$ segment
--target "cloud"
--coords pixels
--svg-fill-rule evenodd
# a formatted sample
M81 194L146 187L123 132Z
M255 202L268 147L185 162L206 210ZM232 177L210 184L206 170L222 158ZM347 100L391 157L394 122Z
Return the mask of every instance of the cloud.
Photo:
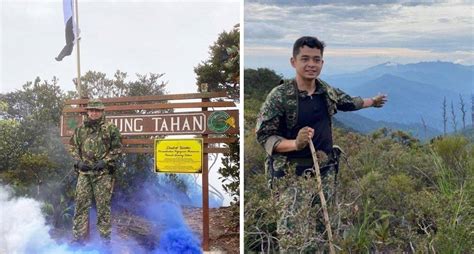
M252 38L256 40L269 39L280 39L285 36L284 35L284 28L277 25L275 25L267 23L261 23L263 24L258 24L251 26L250 25L248 29L245 29L245 34L246 38L247 36Z
M348 5L361 5L361 6L373 4L382 5L389 5L396 4L410 6L427 5L431 5L441 3L469 3L469 1L459 1L453 0L449 1L443 0L419 0L415 1L411 0L360 0L356 1L352 0L320 0L316 1L312 0L246 0L246 3L254 3L280 5L294 6L309 5L323 5L327 4Z
M363 48L329 48L325 49L325 57L379 57L383 56L398 57L425 58L435 58L439 59L448 58L453 58L453 57L465 59L470 58L474 58L474 52L470 51L460 51L438 52L429 50L417 49L401 48L379 47L367 47ZM291 48L266 46L256 46L254 47L246 47L245 54L249 56L291 56Z
M474 20L472 16L473 6L466 1L387 1L382 4L377 1L363 1L366 5L349 1L326 1L290 1L247 1L245 7L245 29L250 31L245 36L246 54L255 55L257 50L264 50L260 54L286 55L288 50L297 38L304 35L313 35L326 42L329 50L339 48L359 48L368 49L391 48L390 53L395 53L401 56L408 55L427 56L432 57L436 55L443 57L455 51L464 52L472 51L474 37L472 31ZM376 50L369 51L363 50L370 55L385 56L384 51L373 54ZM459 57L463 58L470 58L470 54ZM402 51L392 49L407 49Z
M387 17L393 16L398 9L394 7L388 8L373 5L369 6L350 6L328 5L300 6L271 6L258 4L249 4L245 6L245 29L251 32L247 33L245 39L247 43L262 43L261 40L272 37L262 34L268 31L271 35L275 35L275 29L281 40L291 44L300 36L312 34L337 44L338 40L346 41L347 36L355 36L365 34L360 31L368 31L377 24L385 21ZM275 43L280 43L283 41L278 41Z

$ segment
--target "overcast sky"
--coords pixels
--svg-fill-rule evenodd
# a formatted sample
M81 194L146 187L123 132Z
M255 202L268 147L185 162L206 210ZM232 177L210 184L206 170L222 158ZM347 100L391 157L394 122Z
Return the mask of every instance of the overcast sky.
M79 25L81 32L81 73L91 70L104 72L110 77L119 69L128 73L131 80L136 78L135 73L166 73L163 79L169 81L168 91L175 93L196 92L194 67L209 56L209 47L217 38L219 33L231 30L240 20L240 4L239 0L229 1L216 0L212 1L103 1L79 0ZM54 59L65 45L62 0L1 0L1 88L0 93L12 91L20 88L25 82L34 80L36 76L49 80L54 76L58 77L63 90L74 90L72 79L77 76L75 51L60 63Z
M389 61L400 63L410 63L422 61L448 61L468 65L474 64L474 6L472 0L462 1L386 1L364 0L359 1L337 0L320 0L316 1L304 0L285 1L279 0L246 0L244 12L245 34L245 67L269 67L286 75L294 72L289 64L292 45L297 38L304 35L313 35L326 42L324 73L329 74L360 70L371 66Z

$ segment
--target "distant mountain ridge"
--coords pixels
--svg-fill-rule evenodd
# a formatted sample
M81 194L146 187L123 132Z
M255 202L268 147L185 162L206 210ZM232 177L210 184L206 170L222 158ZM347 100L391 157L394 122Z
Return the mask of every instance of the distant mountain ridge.
M453 116L451 110L451 102L453 103L454 113L458 130L462 129L462 113L460 109L460 95L463 99L466 113L465 120L466 124L471 124L471 95L474 91L474 66L465 66L456 63L439 62L423 62L412 64L398 64L389 62L372 67L359 72L346 74L323 77L332 86L340 88L353 96L371 97L379 93L388 93L389 101L383 109L366 109L356 113L375 121L395 122L406 125L420 124L424 121L427 126L435 129L439 132L444 130L443 117L443 102L446 97L447 131L450 132L454 130Z
M455 91L457 93L467 94L474 93L474 66L469 66L447 62L438 61L436 62L423 62L408 64L399 64L391 62L388 62L374 66L358 72L345 74L333 75L323 78L332 84L337 85L342 88L348 88L356 86L366 82L372 79L375 79L385 74L389 74L410 80L428 84L441 88L441 87L450 86L449 90Z
M406 124L397 123L393 122L381 121L375 121L360 115L358 111L357 113L351 112L340 112L335 115L336 123L339 123L343 126L337 126L339 127L358 132L366 134L370 133L381 128L388 128L394 130L401 130L408 133L421 140L428 140L443 133L438 130L428 126L424 127L422 123Z

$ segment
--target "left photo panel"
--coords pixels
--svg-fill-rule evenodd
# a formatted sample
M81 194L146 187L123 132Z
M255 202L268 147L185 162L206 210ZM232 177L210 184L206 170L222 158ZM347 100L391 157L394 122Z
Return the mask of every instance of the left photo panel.
M142 1L30 0L18 1L2 0L0 4L0 53L0 253L239 253L240 153L240 66L241 2L237 0L219 1Z

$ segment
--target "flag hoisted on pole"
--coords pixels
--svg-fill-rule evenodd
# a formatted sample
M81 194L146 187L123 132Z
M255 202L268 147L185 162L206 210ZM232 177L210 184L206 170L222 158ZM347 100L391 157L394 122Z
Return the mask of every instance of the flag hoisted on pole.
M71 55L75 41L76 36L78 32L76 21L74 18L73 2L72 1L74 0L63 0L63 11L64 15L65 33L66 44L63 48L59 54L55 59L58 61L62 61L62 59L66 56L67 56Z
M63 48L59 54L55 59L60 62L65 57L71 55L71 54L76 43L77 55L77 77L74 82L80 98L87 98L87 94L85 97L82 92L82 88L80 80L81 75L80 68L80 58L79 35L80 29L79 31L78 5L77 0L74 0L74 6L73 4L73 0L63 0L63 12L64 16L65 32L66 44Z

